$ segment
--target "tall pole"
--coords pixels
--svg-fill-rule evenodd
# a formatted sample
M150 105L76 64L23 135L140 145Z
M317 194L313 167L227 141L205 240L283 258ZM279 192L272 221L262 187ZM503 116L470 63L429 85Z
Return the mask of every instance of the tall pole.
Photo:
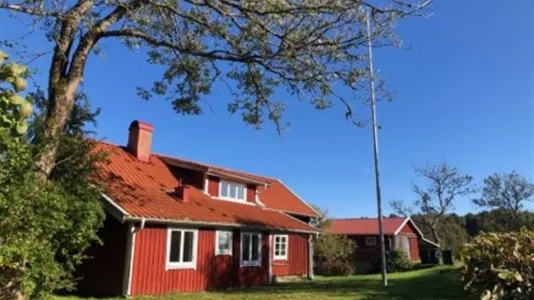
M371 25L370 20L371 16L368 11L366 21L367 31L368 58L370 77L371 111L372 119L373 140L374 156L374 165L375 175L376 191L378 214L379 238L381 261L381 268L382 282L384 286L388 285L387 271L386 266L386 260L385 243L383 227L382 204L380 183L379 160L378 137L378 129L376 113L375 77L373 63L371 33Z

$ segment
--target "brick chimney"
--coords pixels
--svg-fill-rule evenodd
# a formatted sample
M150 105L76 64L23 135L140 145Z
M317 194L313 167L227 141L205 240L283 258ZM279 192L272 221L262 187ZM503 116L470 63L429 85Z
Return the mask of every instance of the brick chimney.
M180 185L182 186L178 186L175 190L175 196L182 200L183 203L189 203L190 201L190 193L189 188L188 186Z
M153 130L153 126L147 123L135 120L130 124L129 129L128 148L133 155L138 159L145 162L150 162L151 145Z

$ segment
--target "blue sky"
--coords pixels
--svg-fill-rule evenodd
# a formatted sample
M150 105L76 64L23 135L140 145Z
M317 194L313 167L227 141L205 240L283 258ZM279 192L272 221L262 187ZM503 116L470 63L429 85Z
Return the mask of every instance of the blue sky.
M534 182L534 16L534 1L514 1L513 5L504 5L502 1L476 1L451 0L435 2L432 18L405 20L396 27L407 49L380 49L376 53L376 66L396 95L393 102L378 104L378 118L383 129L379 132L383 196L386 213L390 213L389 201L399 199L412 201L411 183L415 180L412 167L445 160L474 177L480 187L483 178L493 173L516 170ZM144 63L144 56L128 52L117 43L104 44L105 57L90 57L83 85L94 106L103 108L97 130L100 137L119 144L126 144L128 124L135 119L147 121L155 126L153 149L157 152L280 178L306 201L329 209L331 215L337 217L376 216L376 210L372 150L371 127L357 128L344 121L342 106L325 111L315 111L309 104L288 100L286 119L292 123L291 130L279 137L272 126L267 126L261 131L245 126L238 115L232 117L224 110L230 94L222 84L215 84L212 95L203 99L212 106L200 117L187 117L176 115L164 99L155 99L148 102L138 98L135 93L136 86L148 86L159 74L159 69ZM22 33L23 25L0 14L0 40ZM46 72L50 57L45 57L31 65L43 72L35 78L42 86L46 86ZM457 201L456 212L461 214L477 210L466 197ZM31 37L28 41L32 49L45 50L49 47L42 39ZM368 107L360 106L356 113L365 118L369 113Z

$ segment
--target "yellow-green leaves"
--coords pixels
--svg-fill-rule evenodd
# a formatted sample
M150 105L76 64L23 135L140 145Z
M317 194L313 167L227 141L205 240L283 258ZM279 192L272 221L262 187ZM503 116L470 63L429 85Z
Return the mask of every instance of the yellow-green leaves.
M30 98L26 98L18 93L27 90L27 83L25 78L28 74L27 67L13 62L6 64L6 62L9 58L5 52L0 51L0 133L5 137L19 137L25 134L28 129L27 119L33 114L33 109Z
M534 299L534 232L523 229L519 232L515 232L498 234L494 233L486 233L479 236L470 243L465 245L460 252L460 257L464 265L463 274L465 288L481 299L493 300L502 299L514 299L521 300Z

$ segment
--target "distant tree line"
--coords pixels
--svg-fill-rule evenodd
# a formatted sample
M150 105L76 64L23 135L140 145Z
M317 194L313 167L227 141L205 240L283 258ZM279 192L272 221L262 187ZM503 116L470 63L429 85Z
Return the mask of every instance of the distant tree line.
M533 201L534 191L534 185L515 171L508 173L496 173L486 178L482 188L477 188L473 183L473 177L462 173L456 168L444 163L414 169L416 176L422 178L422 182L412 184L412 189L416 197L413 203L406 205L404 201L392 201L391 206L395 213L391 216L410 215L426 237L438 243L442 248L456 250L462 245L474 237L484 232L503 232L518 231L523 227L534 230L534 212L530 212L525 209L525 204ZM452 212L459 197L469 197L474 205L485 210L477 214L470 213L464 216L460 216Z
M444 249L458 250L460 246L464 244L482 233L493 232L501 233L510 231L509 224L511 220L508 211L501 209L496 209L489 211L485 211L475 214L471 213L461 216L455 213L448 214L444 216L437 229L441 237L441 247ZM518 214L519 218L519 227L525 227L534 231L534 212L523 211ZM422 221L423 216L419 214L415 214L412 218L426 237L432 239L431 231Z

